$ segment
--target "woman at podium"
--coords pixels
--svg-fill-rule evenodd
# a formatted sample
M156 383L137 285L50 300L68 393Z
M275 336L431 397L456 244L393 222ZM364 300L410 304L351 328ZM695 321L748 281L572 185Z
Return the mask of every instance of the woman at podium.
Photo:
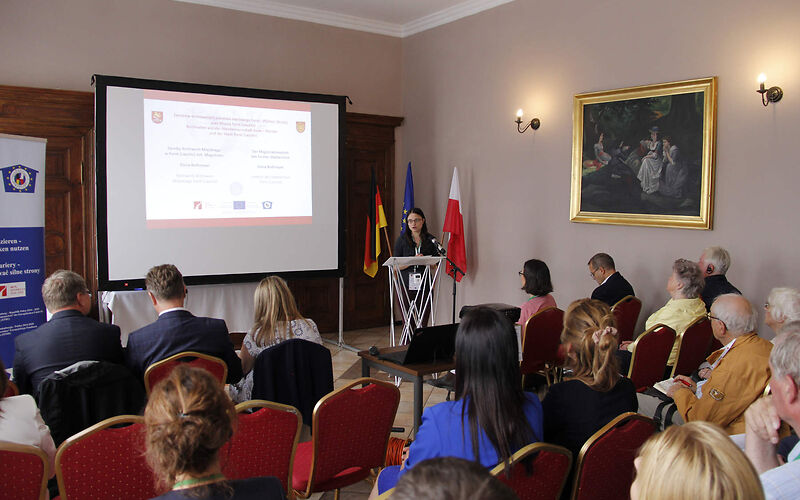
M407 229L397 239L394 246L394 257L434 256L439 254L434 237L428 231L424 214L420 208L415 207L411 209L406 219ZM404 287L408 293L407 297L412 301L416 298L418 292L424 288L423 279L424 266L408 266L400 268ZM425 316L422 324L427 324L428 311Z

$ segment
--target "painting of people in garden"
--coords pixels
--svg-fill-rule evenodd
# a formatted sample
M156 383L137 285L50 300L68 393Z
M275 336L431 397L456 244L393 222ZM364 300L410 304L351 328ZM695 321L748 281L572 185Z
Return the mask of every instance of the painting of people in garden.
M575 131L573 139L572 221L683 227L710 229L713 191L713 144L716 96L716 78L577 95L575 99Z

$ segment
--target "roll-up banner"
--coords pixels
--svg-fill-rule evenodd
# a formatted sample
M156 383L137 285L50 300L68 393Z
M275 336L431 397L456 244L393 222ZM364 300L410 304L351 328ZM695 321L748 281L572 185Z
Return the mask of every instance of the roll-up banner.
M8 369L12 366L14 353L14 338L20 334L33 329L46 321L46 315L41 293L41 289L45 276L44 239L45 163L46 139L25 137L0 134L0 170L3 186L0 192L0 356Z

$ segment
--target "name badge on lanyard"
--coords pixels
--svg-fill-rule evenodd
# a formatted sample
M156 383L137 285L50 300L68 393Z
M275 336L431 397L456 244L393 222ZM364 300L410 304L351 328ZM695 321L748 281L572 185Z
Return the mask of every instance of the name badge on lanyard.
M409 290L415 291L420 289L422 284L422 274L417 272L409 274Z

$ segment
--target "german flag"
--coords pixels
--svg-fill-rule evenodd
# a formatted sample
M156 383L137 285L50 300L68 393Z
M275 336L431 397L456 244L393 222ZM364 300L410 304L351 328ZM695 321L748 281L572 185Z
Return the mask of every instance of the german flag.
M378 268L378 264L377 259L381 252L380 237L379 232L381 228L388 226L375 178L374 168L371 173L370 190L370 194L366 225L363 271L372 278L376 275Z

